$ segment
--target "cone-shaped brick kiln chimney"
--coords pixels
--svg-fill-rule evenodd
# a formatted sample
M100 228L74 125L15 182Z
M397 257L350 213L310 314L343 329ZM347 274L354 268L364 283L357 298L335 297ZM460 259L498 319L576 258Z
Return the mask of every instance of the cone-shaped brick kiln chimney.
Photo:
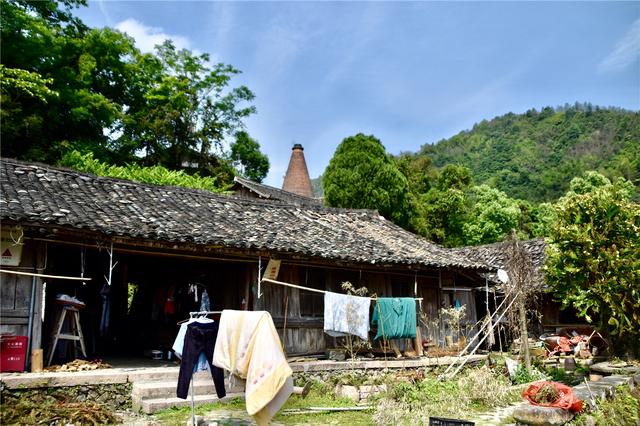
M313 191L303 151L303 148L301 144L294 144L290 160L283 184L282 189L299 195L312 198L313 196Z

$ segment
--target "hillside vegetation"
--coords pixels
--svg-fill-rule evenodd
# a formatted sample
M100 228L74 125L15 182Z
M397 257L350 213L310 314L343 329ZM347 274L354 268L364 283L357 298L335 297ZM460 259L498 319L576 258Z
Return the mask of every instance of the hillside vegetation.
M431 145L423 145L417 156L429 156L436 167L443 167L449 164L460 164L468 167L476 184L485 183L504 192L510 197L536 202L557 200L566 191L572 178L590 170L596 170L610 178L620 176L632 181L637 188L640 184L640 113L614 108L594 107L590 104L577 104L556 108L546 107L539 111L532 109L523 114L509 113L488 121L484 120L471 129Z

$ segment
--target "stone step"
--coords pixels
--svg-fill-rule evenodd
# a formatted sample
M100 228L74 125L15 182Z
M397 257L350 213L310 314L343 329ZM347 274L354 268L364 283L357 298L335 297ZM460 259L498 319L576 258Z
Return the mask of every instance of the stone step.
M160 398L143 400L139 409L146 414L152 414L160 410L173 407L179 407L190 406L191 402L191 398L190 396L186 399L181 399L176 397L168 398ZM243 394L237 393L239 394L229 394L220 400L215 394L211 395L195 395L194 398L195 406L207 403L220 402L226 402L237 397L243 397Z
M613 375L609 376L606 376L597 382L595 383L603 383L610 384L616 387L623 385L629 385L632 381L633 383L633 377L629 376L617 375Z
M132 398L141 400L144 399L165 398L175 396L177 388L177 379L170 381L137 382L132 385ZM193 383L195 395L210 394L215 394L215 387L211 378L197 378ZM225 382L225 390L229 393L236 393L243 392L244 389L242 384L236 382L232 387L226 379ZM191 391L191 386L188 390Z
M133 383L139 382L158 381L166 381L175 380L176 382L179 374L179 367L159 367L157 368L152 368L136 369L128 372L128 380Z

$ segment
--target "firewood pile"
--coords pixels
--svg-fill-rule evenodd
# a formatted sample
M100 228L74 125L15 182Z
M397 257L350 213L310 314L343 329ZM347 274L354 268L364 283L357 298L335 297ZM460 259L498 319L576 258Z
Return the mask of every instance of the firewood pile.
M111 365L101 360L93 360L89 361L77 359L62 365L53 365L45 368L46 371L55 372L67 372L88 371L100 369L112 368Z

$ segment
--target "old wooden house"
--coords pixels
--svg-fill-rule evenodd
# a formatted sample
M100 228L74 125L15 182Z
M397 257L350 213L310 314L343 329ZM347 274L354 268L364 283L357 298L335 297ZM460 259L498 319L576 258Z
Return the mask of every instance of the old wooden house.
M112 354L135 356L149 349L169 349L177 331L177 322L201 307L204 289L207 293L210 309L265 309L271 313L290 355L322 352L331 342L323 332L323 294L273 285L263 285L258 296L258 279L271 258L281 262L278 280L314 288L342 292L340 285L345 280L381 296L407 296L424 298L418 310L427 318L435 318L440 308L463 296L475 316L475 287L482 273L493 269L486 262L470 259L406 231L388 221L374 211L327 208L316 202L295 203L278 198L225 195L180 187L158 186L98 176L45 165L2 159L0 213L3 237L0 331L30 336L29 348L49 348L54 319L59 308L58 295L65 294L84 302L80 317L89 356Z
M546 284L544 270L546 242L542 237L518 242L526 254L531 264L532 273L528 278L528 285L537 291L531 307L539 314L531 318L529 326L532 333L539 335L546 332L556 332L566 328L585 327L585 322L577 316L575 310L569 308L561 309L561 303L556 300ZM510 263L511 241L507 240L496 243L470 247L457 248L453 250L461 256L492 265L509 273ZM498 292L498 300L501 296L501 283L495 271L483 275L492 284L492 288ZM493 300L489 300L491 307L493 306Z

